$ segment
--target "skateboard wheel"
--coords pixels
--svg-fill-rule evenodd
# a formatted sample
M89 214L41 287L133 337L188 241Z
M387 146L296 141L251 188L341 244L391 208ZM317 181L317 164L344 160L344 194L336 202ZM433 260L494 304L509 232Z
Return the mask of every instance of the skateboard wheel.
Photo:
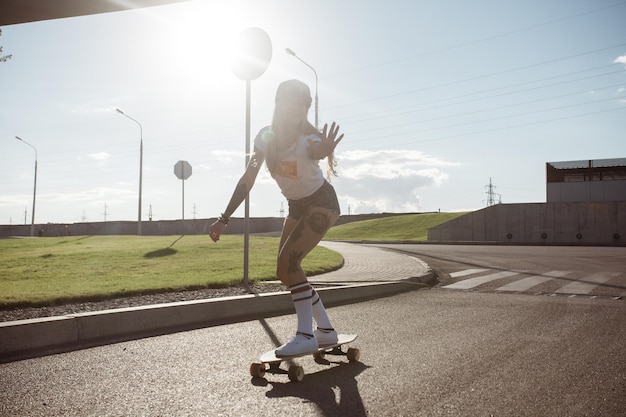
M289 367L288 374L290 381L295 382L300 382L303 380L304 376L304 371L303 367L295 365L293 365Z
M252 363L250 367L250 373L252 377L261 378L263 378L266 372L265 365L261 363Z
M313 357L316 361L320 361L324 359L325 355L325 351L321 350L322 351L318 351L314 353L313 352Z
M350 362L355 362L359 360L360 356L360 350L357 348L349 348L347 351L347 358L349 361Z

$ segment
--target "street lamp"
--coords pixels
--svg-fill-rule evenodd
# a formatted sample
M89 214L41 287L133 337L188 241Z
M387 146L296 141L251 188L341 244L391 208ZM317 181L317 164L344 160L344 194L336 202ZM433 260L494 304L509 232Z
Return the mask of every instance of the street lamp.
M304 64L308 67L314 72L315 78L315 125L316 129L319 129L318 120L318 77L317 73L313 67L299 57L298 57L294 51L289 48L284 49L288 55L292 55L293 56Z
M129 116L122 111L116 107L116 111L126 117L135 122L139 125L140 131L140 151L139 174L139 190L138 213L138 225L137 234L142 236L142 219L141 215L142 209L142 178L143 150L142 127L141 123L135 119Z
M38 161L37 151L36 147L17 136L15 136L16 139L31 147L35 152L34 178L33 204L32 211L32 216L30 233L31 237L34 236L35 215L36 199L37 177L37 169Z

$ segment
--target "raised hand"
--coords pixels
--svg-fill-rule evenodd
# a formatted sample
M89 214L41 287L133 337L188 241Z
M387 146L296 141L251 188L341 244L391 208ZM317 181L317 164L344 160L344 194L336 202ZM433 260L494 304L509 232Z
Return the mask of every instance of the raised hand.
M343 134L337 136L339 131L339 127L334 121L329 128L327 123L325 124L320 136L322 141L316 142L309 139L309 143L312 154L312 156L318 159L322 159L332 154L335 148L343 138Z

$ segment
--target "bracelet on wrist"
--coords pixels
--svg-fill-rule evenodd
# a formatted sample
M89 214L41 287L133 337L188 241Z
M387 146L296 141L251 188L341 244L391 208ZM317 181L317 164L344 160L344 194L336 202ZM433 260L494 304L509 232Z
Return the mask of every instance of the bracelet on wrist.
M219 222L225 225L227 225L230 219L229 217L225 216L224 212L223 214L222 212L220 216L217 220Z

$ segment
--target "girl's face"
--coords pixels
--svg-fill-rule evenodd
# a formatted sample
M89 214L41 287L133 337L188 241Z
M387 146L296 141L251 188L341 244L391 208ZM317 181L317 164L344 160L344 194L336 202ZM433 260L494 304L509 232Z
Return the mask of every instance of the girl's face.
M304 98L296 95L292 95L283 98L278 104L278 110L282 116L281 119L285 124L292 125L297 125L301 123L306 119L308 107Z

